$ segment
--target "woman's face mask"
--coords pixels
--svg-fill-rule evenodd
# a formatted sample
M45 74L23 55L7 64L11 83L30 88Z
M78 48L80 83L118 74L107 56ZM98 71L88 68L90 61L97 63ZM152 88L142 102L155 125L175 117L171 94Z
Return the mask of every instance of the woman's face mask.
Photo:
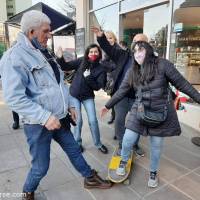
M136 44L136 46L134 50L134 57L136 61L139 65L142 65L144 61L146 55L146 51L145 48L141 47L143 48L139 48Z
M88 59L93 62L97 61L99 58L99 52L97 47L93 47L95 48L92 48L89 50Z

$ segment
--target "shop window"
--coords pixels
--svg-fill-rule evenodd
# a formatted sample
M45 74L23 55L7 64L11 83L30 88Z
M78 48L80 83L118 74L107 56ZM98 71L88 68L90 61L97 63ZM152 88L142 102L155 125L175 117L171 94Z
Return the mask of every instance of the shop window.
M200 90L200 14L199 16L200 10L200 0L178 0L174 2L174 9L173 22L170 53L170 58L175 64L177 68L190 83Z
M129 45L129 47L135 34L139 33L143 33L147 35L149 39L149 41L159 55L159 56L164 57L166 56L167 36L168 22L169 16L169 12L168 3L163 5L137 11L133 11L122 15L123 38ZM158 17L161 16L163 17Z
M158 53L160 57L166 57L167 41L168 24L170 12L169 14L169 8L168 4L166 4L164 5L158 6L144 10L144 23L143 32L148 36L149 40L149 41L154 48L157 53Z
M89 6L90 10L94 9L92 10L98 9L103 7L108 6L114 3L116 3L119 1L117 0L100 0L102 1L98 0L90 0L89 2Z

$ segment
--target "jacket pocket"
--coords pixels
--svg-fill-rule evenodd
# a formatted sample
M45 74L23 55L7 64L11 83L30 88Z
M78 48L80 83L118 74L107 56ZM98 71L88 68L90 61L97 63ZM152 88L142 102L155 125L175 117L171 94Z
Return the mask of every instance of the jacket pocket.
M50 83L49 85L49 77L47 69L48 68L44 65L38 66L40 65L35 65L37 66L32 66L31 69L30 69L34 80L37 86L42 87L42 88L49 87Z

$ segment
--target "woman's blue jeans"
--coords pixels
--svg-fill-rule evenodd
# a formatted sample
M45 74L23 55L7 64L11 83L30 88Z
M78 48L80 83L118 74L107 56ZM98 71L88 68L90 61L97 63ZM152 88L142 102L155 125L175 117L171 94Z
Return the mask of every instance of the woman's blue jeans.
M27 141L29 145L29 150L32 157L32 166L29 172L24 185L23 190L25 192L32 192L36 190L39 184L41 179L45 176L48 170L50 161L50 146L53 138L62 148L69 158L71 162L78 172L80 172L83 177L88 177L92 175L92 172L90 167L82 156L81 151L79 146L75 140L70 130L61 129L54 131L49 131L43 126L35 124L36 125L31 125L25 124L24 127L25 134L27 138Z
M96 115L96 112L94 99L89 99L81 101L77 100L79 99L74 98L74 103L77 114L78 115L77 120L77 124L74 128L74 135L75 139L78 143L80 146L82 143L81 132L83 123L81 107L83 103L83 105L86 111L89 125L92 136L93 142L96 147L99 148L102 146L100 139L100 134L98 122Z
M150 171L152 171L153 172L158 170L160 158L161 153L163 145L163 137L152 136L148 136L150 137ZM135 132L129 129L127 129L126 128L125 133L123 138L121 155L123 161L128 161L130 154L131 151L133 146L136 142L138 138L138 133Z

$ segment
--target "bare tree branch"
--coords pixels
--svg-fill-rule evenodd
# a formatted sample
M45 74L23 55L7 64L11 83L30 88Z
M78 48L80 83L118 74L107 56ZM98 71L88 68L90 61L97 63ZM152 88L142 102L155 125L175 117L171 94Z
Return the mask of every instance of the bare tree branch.
M67 16L73 19L75 19L76 15L76 13L75 0L64 0L62 5L59 5L61 9L65 12Z

